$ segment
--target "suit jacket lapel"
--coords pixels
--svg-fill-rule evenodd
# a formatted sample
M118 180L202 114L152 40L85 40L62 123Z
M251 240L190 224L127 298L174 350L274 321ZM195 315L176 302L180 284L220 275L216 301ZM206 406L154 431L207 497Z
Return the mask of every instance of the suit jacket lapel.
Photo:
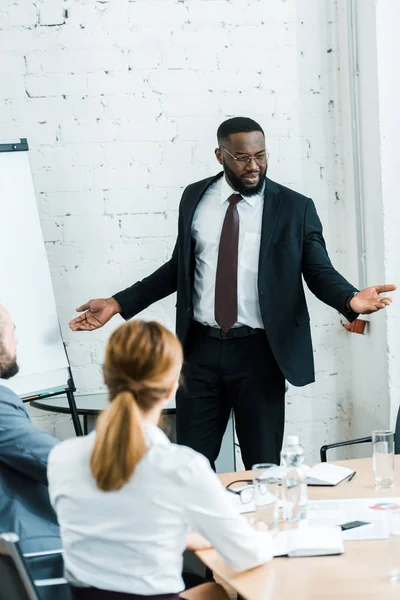
M281 198L277 184L267 178L265 188L263 214L262 219L261 242L260 247L259 270L260 275L262 264L266 259L272 238L278 219L280 210Z
M186 276L190 276L191 250L191 227L195 211L200 201L209 187L223 175L223 171L217 174L217 175L198 182L194 185L190 195L185 203L184 209L185 213L184 226L184 251Z

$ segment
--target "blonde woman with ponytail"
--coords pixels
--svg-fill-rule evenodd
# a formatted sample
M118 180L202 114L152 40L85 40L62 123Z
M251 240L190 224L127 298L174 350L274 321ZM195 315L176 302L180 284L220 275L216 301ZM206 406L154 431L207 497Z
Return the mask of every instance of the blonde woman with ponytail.
M219 480L204 457L189 448L172 444L158 427L161 412L176 392L183 358L180 343L174 335L158 323L135 320L122 325L111 336L107 346L103 370L110 401L109 407L99 417L96 430L87 436L68 440L54 447L49 457L48 474L50 497L58 517L64 549L66 576L70 583L74 599L97 600L139 600L147 597L156 600L175 600L179 598L213 600L227 598L225 592L215 584L205 584L183 592L182 567L184 549L196 550L214 546L232 568L241 571L266 562L272 555L272 544L268 533L254 530L235 509Z

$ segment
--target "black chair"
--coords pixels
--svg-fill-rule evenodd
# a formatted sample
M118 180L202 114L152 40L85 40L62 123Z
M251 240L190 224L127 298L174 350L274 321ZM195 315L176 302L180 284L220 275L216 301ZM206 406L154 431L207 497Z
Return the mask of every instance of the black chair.
M367 436L369 437L365 437L352 440L339 442L331 444L323 445L320 449L320 454L321 462L327 462L327 451L331 449L346 446L358 444L363 443L372 443L372 436ZM394 437L395 453L400 455L400 407L397 416Z
M0 535L0 600L45 600L49 599L62 600L66 600L71 598L69 588L64 578L56 578L40 580L33 580L25 564L25 558L33 558L57 553L62 554L61 550L31 553L26 555L22 554L19 548L17 535L13 533L5 533Z

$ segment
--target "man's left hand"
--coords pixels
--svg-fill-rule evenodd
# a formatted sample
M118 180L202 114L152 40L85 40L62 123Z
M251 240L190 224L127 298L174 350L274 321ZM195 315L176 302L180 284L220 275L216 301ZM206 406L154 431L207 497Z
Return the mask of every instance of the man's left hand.
M396 285L392 284L385 284L383 285L377 285L366 288L357 293L350 301L350 307L355 313L362 314L370 314L378 311L390 305L392 301L392 297L381 297L382 293L390 292L396 290Z

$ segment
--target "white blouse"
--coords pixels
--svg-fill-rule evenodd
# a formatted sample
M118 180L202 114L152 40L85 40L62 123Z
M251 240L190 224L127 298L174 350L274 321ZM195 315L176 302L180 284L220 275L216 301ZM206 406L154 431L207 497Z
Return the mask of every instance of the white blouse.
M181 592L185 586L181 577L184 552L189 531L193 529L208 539L231 567L238 572L253 567L272 559L272 542L269 533L254 530L237 510L205 458L189 448L172 444L159 428L146 423L148 450L137 466L131 480L118 491L104 492L98 489L90 471L90 458L96 433L62 442L52 449L48 463L48 474L50 498L58 517L64 549L65 567L73 581L102 589L146 595Z

